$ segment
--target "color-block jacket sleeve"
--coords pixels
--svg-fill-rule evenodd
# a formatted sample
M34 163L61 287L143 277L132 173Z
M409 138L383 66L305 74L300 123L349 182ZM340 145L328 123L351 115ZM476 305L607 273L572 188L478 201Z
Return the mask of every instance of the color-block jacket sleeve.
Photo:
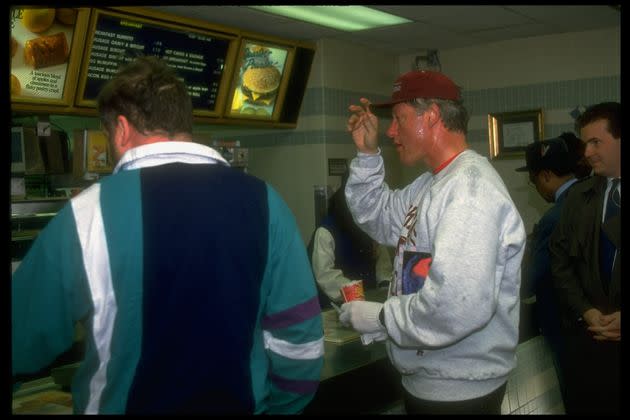
M12 277L11 285L12 301L12 367L13 375L31 373L43 368L53 362L55 358L71 347L74 337L75 323L85 315L90 309L85 302L89 302L87 287L80 249L72 212L68 204L56 215L40 233Z
M420 187L427 182L428 177L421 176L413 183L401 190L391 190L384 181L384 163L381 155L370 155L359 152L351 162L349 176L345 191L346 199L350 210L356 223L375 240L382 244L389 246L396 246L398 242L405 215Z
M314 280L306 250L293 216L284 202L272 188L268 185L269 219L269 237L268 258L264 282L263 293L267 293L266 299L262 300L263 310L262 324L265 348L270 362L269 373L271 380L271 387L266 413L299 413L311 401L319 384L323 362L323 330L321 313Z

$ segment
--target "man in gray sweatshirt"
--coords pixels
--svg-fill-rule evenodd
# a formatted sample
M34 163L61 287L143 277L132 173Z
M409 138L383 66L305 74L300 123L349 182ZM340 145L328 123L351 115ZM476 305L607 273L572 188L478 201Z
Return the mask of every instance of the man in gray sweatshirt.
M364 340L385 340L389 357L402 376L407 414L499 414L509 374L516 364L516 349L518 344L520 269L526 238L523 222L501 178L485 157L468 148L466 140L468 113L462 104L460 88L441 72L413 71L404 74L395 81L391 101L373 106L366 98L348 108L352 112L347 125L358 151L350 166L350 175L345 192L349 206L357 223L374 239L383 244L396 247L393 278L386 303L356 301L343 304L340 320L364 335ZM384 181L384 165L378 144L378 119L370 110L371 106L390 107L393 119L386 133L393 142L402 164L409 166L423 163L431 169L401 190L391 190Z

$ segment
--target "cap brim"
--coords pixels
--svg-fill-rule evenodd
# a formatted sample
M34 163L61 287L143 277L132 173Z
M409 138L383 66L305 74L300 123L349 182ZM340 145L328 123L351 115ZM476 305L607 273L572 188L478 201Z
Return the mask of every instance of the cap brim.
M381 103L371 103L370 105L371 107L380 108L388 108L393 106L399 103L407 101L405 99L401 99L401 100L392 101Z
M371 107L376 108L390 108L400 102L404 102L402 101L398 101L394 102L383 102L379 104L370 104Z

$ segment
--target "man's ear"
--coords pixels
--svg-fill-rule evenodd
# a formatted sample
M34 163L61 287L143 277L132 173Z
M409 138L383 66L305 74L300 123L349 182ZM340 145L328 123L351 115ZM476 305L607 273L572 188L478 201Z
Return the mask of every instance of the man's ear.
M542 171L541 169L541 173L545 182L549 182L551 178L552 173L553 172L547 169L543 169Z
M131 139L131 127L129 122L125 116L119 115L116 119L116 124L114 130L115 130L114 139L115 144L120 148L127 148Z
M440 119L441 118L441 114L438 106L434 103L432 103L429 107L425 112L425 113L429 127L433 127Z
M110 143L115 155L118 159L128 150L133 147L134 136L134 129L125 116L119 115L116 120L112 128Z

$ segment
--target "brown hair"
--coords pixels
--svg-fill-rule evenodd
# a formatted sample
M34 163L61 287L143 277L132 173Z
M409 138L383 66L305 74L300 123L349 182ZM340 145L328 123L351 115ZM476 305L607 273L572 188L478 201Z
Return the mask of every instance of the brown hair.
M576 127L578 131L585 126L597 120L604 119L608 121L608 130L613 137L617 139L621 139L621 104L617 102L605 102L593 105L586 109L576 120Z
M120 68L113 79L109 80L99 94L97 100L101 121L105 129L111 133L119 115L124 115L136 129L143 134L156 133L162 133L172 137L178 134L192 134L192 103L185 84L178 78L176 72L162 60L156 57L144 56L136 59Z

